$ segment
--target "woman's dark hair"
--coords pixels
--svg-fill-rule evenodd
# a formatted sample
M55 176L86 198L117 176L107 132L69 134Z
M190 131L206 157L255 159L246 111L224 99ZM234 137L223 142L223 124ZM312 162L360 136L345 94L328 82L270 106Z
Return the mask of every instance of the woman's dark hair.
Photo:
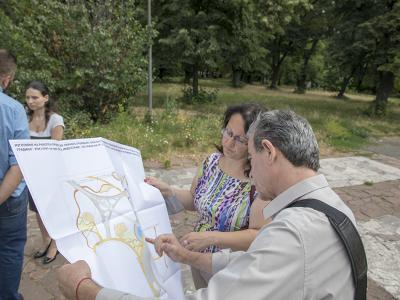
M45 105L45 124L47 127L47 124L50 118L51 114L57 111L55 104L52 98L49 94L49 90L47 86L42 82L37 80L33 81L32 81L26 86L26 90L30 89L31 88L38 91L44 96L48 95L50 97L49 98ZM33 112L28 106L28 111L29 121L32 121Z
M259 113L268 111L268 109L262 105L254 102L246 103L235 105L229 106L226 110L224 114L222 125L222 129L225 129L230 120L233 115L237 113L241 115L244 121L244 130L247 134L248 129L249 129L251 124L255 121ZM248 162L244 172L247 177L249 176L250 172L250 162ZM219 152L223 153L223 148L221 144L215 146Z

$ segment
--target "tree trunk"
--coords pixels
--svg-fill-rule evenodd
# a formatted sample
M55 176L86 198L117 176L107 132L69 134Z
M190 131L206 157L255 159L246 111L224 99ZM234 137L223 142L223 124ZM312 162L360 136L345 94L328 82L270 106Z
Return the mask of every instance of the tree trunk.
M344 94L350 82L351 78L353 78L354 74L355 74L357 67L358 66L353 66L351 71L349 75L346 77L344 77L340 90L337 96L337 98L344 98Z
M350 80L352 76L346 76L348 77L344 77L340 90L337 96L337 98L344 98L344 94L347 88L349 83L350 83Z
M263 85L266 85L267 83L267 76L268 75L264 74L263 73L262 78L261 80Z
M187 67L186 66L184 71L185 73L184 82L185 84L189 84L192 77L192 71L190 67L190 69Z
M251 84L253 83L253 79L254 79L252 75L252 73L248 72L246 73L244 73L244 80L242 80L246 83Z
M276 48L274 52L275 53L272 53L271 76L270 88L272 89L276 89L278 84L280 73L280 69L283 62L286 57L293 46L293 42L290 42L286 48L286 49L281 56L281 39L278 39L275 44L276 44Z
M158 76L160 80L163 80L165 76L167 70L165 69L167 68L161 67L158 69Z
M312 42L311 48L310 49L305 51L304 54L303 59L303 63L300 69L299 75L298 75L296 84L296 88L295 92L297 93L304 94L306 91L306 82L308 70L308 66L310 58L311 58L315 51L319 40L315 38Z
M306 70L303 70L304 68L304 66L300 68L303 69L301 70L299 75L296 81L296 86L295 93L304 94L306 93Z
M378 77L379 79L377 87L377 92L376 97L374 101L373 112L374 115L385 115L386 113L388 99L393 89L394 85L394 77L395 79L393 72L387 71L378 71Z
M279 81L280 64L276 65L273 65L272 67L271 82L269 88L272 89L277 89L278 79Z
M192 82L193 96L197 96L199 91L198 78L199 76L198 71L198 67L196 63L194 66L193 64L193 80Z
M242 70L232 67L232 83L233 87L237 88L240 87L241 83Z
M356 88L357 92L361 92L362 88L362 84L368 69L368 63L367 63L363 66L362 66L359 72L357 77L357 81Z

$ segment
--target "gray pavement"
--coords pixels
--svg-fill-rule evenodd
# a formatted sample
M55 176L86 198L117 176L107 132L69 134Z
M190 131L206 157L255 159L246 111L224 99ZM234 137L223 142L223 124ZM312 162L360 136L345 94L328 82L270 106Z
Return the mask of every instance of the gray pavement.
M364 150L375 153L393 157L399 159L400 159L400 139L397 137L386 137L376 140L375 142L364 147Z
M400 160L393 156L375 155L370 158L362 157L353 157L331 158L321 160L321 171L327 178L330 183L351 208L355 214L366 249L369 266L369 282L368 299L400 299ZM44 266L38 261L31 258L40 241L40 235L33 213L29 213L29 223L28 241L25 251L25 259L21 290L27 300L63 299L57 287L55 277L55 270L61 265L65 263L65 259L60 255L52 264ZM159 177L177 187L188 188L196 171L195 167L182 169L171 170L157 169L147 170L145 174ZM178 237L192 230L196 217L195 213L184 212L171 217L171 224L174 232ZM184 289L189 292L194 290L190 272L187 266L182 266Z

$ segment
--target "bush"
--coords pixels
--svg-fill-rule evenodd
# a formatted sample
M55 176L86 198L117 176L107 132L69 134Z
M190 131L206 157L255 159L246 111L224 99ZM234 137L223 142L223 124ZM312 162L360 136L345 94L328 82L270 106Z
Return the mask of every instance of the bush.
M146 58L144 52L147 42L147 31L134 18L135 8L133 2L95 1L30 1L10 0L3 3L0 12L0 33L2 37L2 47L9 48L18 58L18 70L16 80L11 92L18 98L24 93L24 87L28 81L36 79L44 81L49 87L54 97L70 110L86 112L93 121L108 121L122 106L126 107L136 94L146 83Z
M199 88L198 94L194 96L193 89L191 86L185 86L182 90L183 95L180 99L183 103L188 104L194 104L211 103L216 101L218 92L218 89L209 89Z
M88 114L84 112L77 112L73 114L63 114L64 119L66 127L65 128L65 138L68 139L80 138L88 136L90 129L92 124L93 126L93 122Z

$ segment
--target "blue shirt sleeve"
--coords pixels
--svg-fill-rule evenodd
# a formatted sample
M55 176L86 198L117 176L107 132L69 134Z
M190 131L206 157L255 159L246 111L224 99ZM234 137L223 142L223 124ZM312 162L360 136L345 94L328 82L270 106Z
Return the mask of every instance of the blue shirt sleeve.
M14 132L13 139L30 139L29 129L28 124L26 113L22 105L18 105L14 111ZM9 152L9 166L16 165L17 161L13 152L10 145Z

